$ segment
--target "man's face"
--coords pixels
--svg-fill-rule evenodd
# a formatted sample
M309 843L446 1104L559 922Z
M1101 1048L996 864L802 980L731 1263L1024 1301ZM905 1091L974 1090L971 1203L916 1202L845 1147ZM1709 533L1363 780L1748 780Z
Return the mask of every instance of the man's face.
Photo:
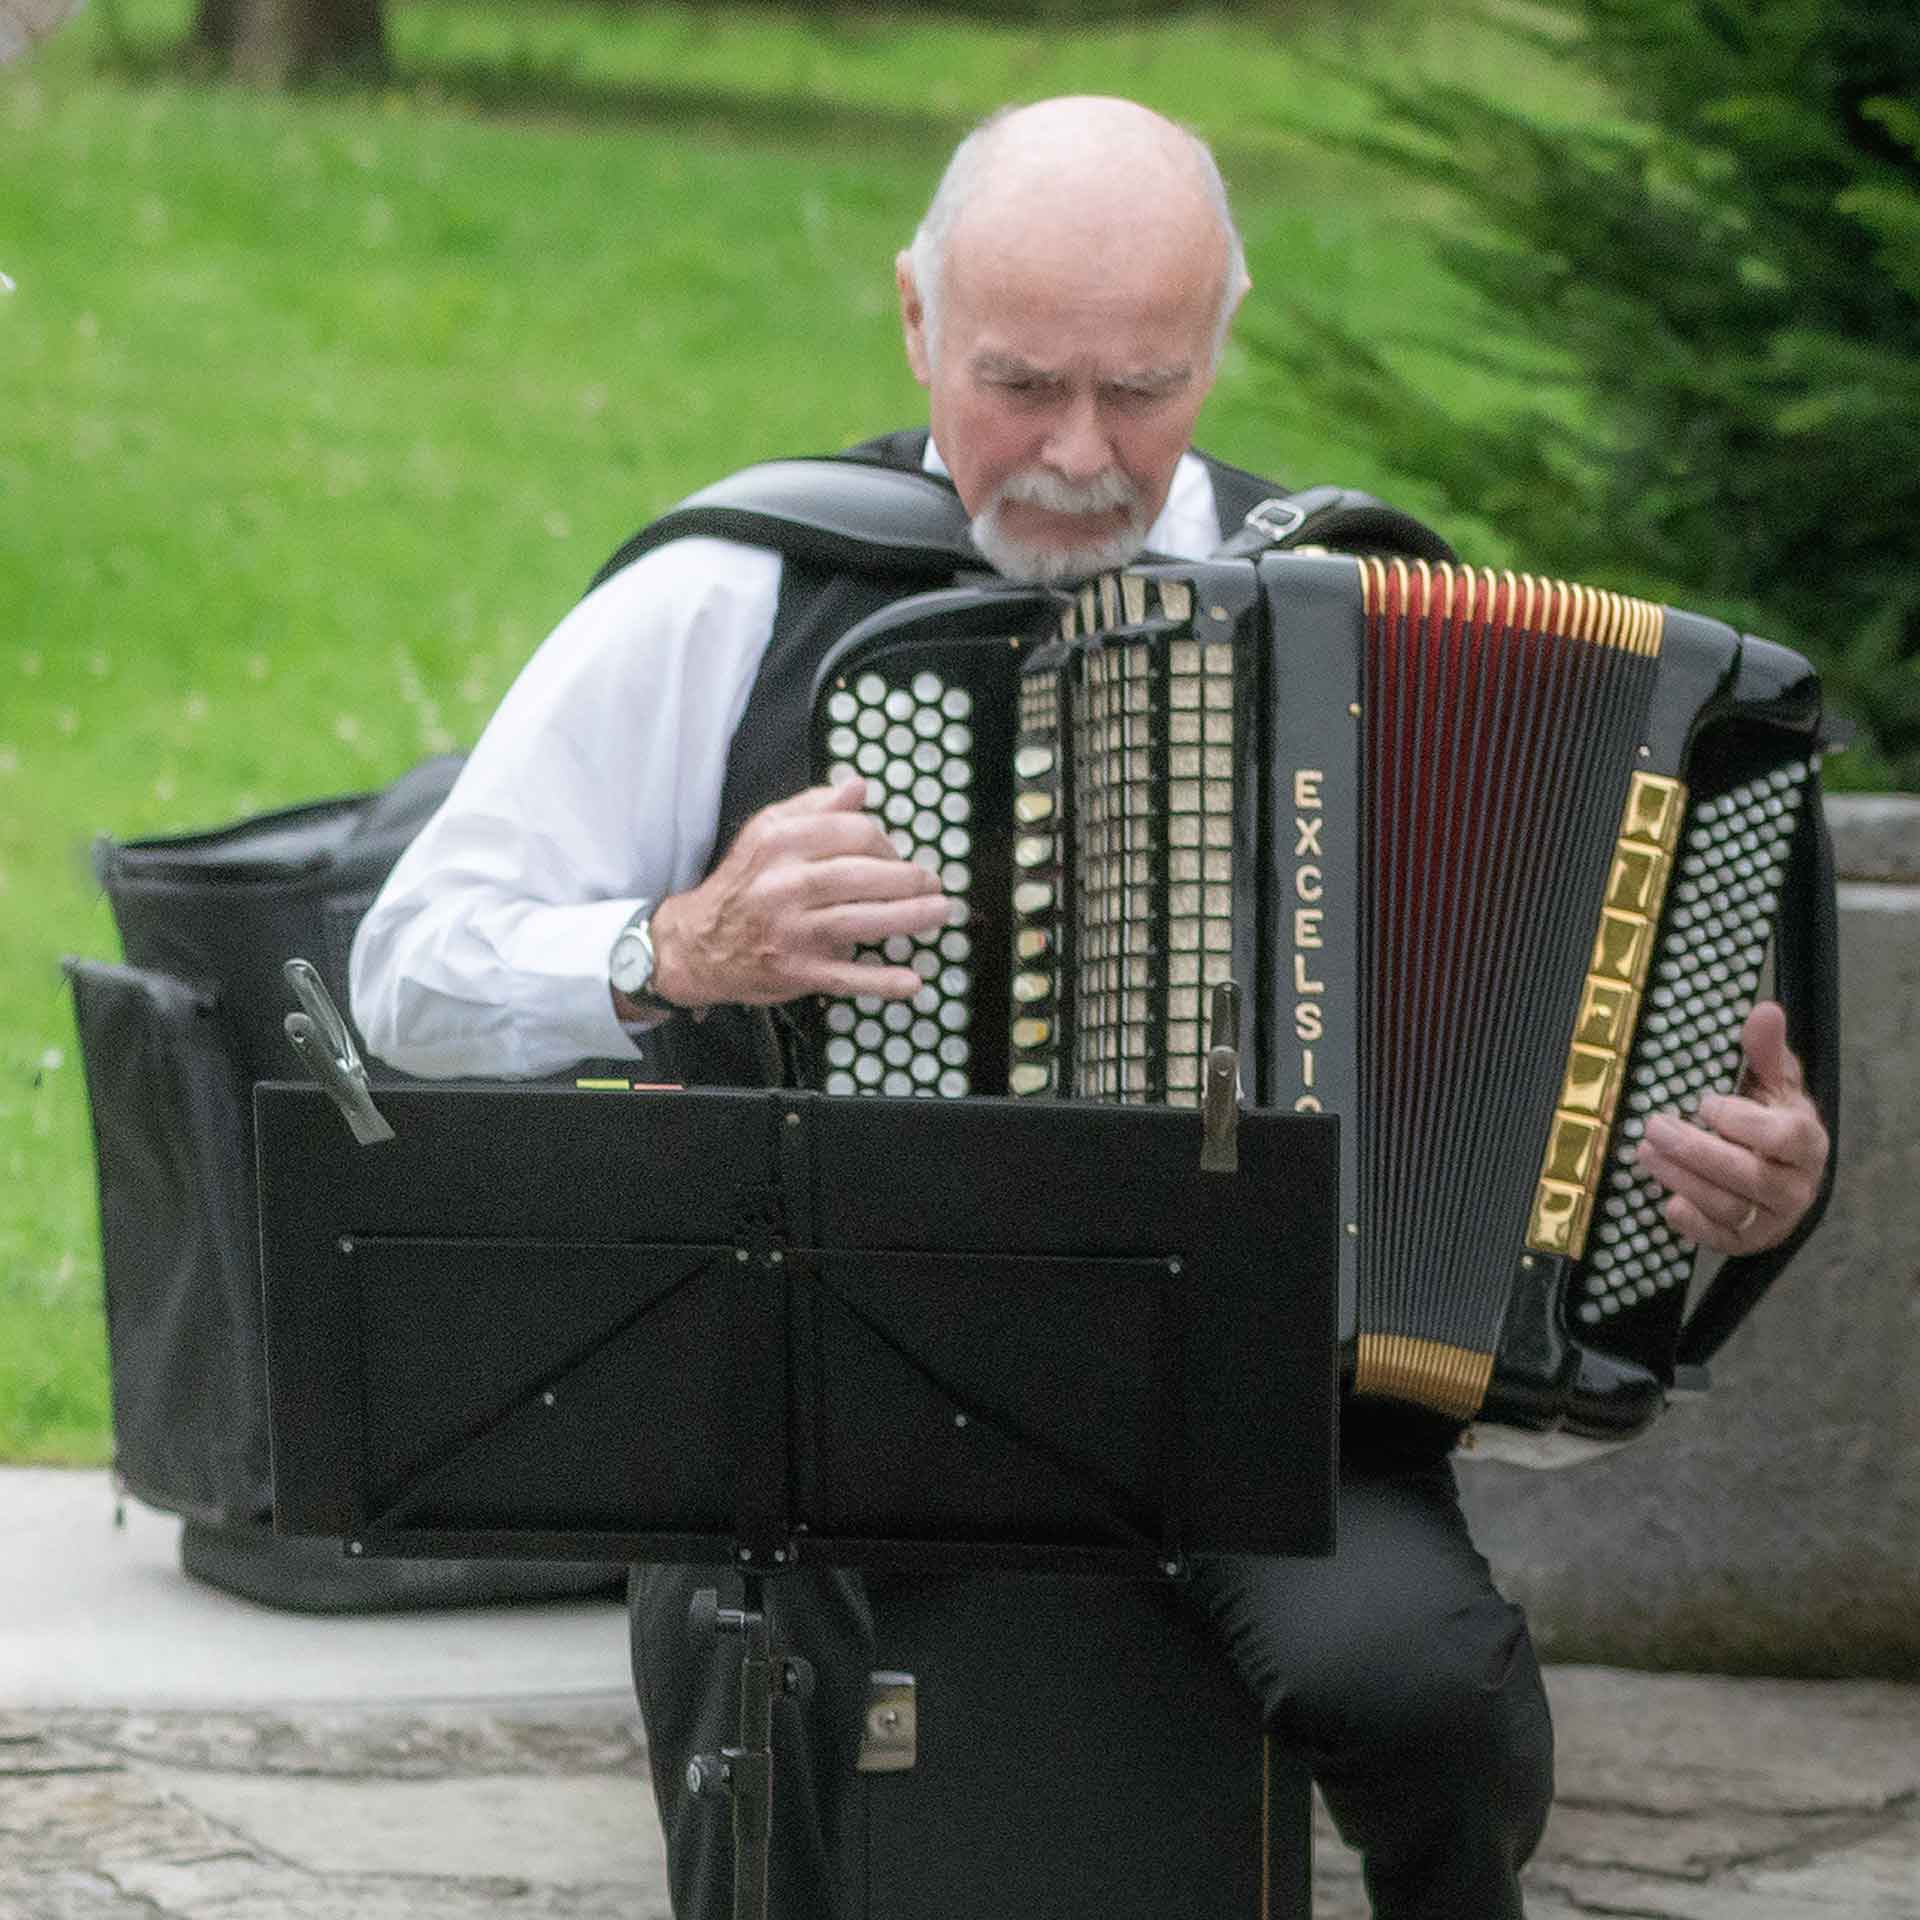
M905 255L899 268L909 364L928 392L932 431L988 560L1013 578L1072 581L1123 563L1137 553L1165 498L1212 379L1211 356L1221 288L1222 246L1210 232L1136 249L1046 247L963 220L950 241L943 281L939 338L930 340Z

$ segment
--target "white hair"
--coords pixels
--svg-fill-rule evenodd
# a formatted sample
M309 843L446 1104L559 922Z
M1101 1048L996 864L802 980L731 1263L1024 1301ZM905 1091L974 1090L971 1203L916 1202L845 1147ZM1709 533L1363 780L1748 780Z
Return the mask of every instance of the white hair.
M909 248L911 271L922 310L924 336L930 358L937 357L940 331L942 285L949 241L963 211L971 203L986 172L995 137L1005 122L1023 109L1011 106L998 109L963 138L950 160ZM1189 143L1202 188L1215 214L1228 249L1210 352L1213 365L1218 363L1237 303L1248 281L1244 244L1233 218L1224 181L1208 144L1189 128L1171 122Z

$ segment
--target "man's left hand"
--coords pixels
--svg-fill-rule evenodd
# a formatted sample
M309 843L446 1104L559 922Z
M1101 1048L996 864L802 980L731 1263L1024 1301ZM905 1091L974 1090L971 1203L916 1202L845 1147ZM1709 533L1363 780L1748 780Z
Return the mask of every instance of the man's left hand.
M1665 1212L1669 1224L1685 1238L1723 1253L1753 1253L1778 1244L1789 1236L1812 1205L1823 1175L1830 1146L1826 1130L1805 1088L1800 1063L1787 1044L1784 1012L1776 1002L1761 1002L1749 1014L1742 1035L1747 1064L1738 1094L1705 1096L1694 1121L1670 1113L1650 1116L1639 1152L1639 1166L1669 1191Z

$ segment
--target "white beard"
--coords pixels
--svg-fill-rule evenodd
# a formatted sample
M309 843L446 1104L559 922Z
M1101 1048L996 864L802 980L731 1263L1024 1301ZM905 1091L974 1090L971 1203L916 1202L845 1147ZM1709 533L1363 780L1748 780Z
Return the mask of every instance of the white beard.
M1015 582L1048 585L1076 582L1125 565L1140 553L1151 524L1130 481L1114 469L1084 485L1072 484L1043 469L1027 469L1010 476L970 524L974 543L996 571ZM1003 508L1012 504L1037 506L1059 513L1081 514L1128 510L1126 524L1098 540L1071 546L1035 543L1008 533L1003 523Z

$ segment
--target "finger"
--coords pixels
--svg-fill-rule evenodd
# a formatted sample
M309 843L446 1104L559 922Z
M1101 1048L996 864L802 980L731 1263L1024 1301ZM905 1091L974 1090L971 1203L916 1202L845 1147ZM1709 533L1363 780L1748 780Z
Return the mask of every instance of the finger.
M938 894L895 901L855 901L824 909L808 917L809 941L843 950L858 946L877 946L894 937L928 934L949 924L951 904L945 895Z
M1701 1102L1700 1120L1711 1135L1743 1148L1764 1159L1789 1168L1816 1168L1824 1163L1828 1145L1825 1129L1812 1103L1803 1093L1765 1102L1742 1096L1711 1095Z
M1752 1148L1668 1113L1649 1116L1638 1156L1640 1164L1670 1190L1684 1182L1693 1182L1738 1194L1740 1207L1759 1198L1760 1163Z
M766 864L785 862L803 864L846 856L860 856L892 866L902 860L880 823L864 812L825 812L793 815L765 822L756 832L756 857Z
M1722 1251L1749 1250L1778 1241L1800 1219L1813 1198L1818 1178L1817 1164L1783 1165L1669 1115L1651 1117L1638 1156L1639 1167L1669 1195L1665 1213L1677 1232Z
M833 809L844 811L860 811L865 809L868 797L868 785L865 778L857 774L849 774L829 783L830 805Z
M1788 1045L1785 1014L1777 1001L1761 1001L1752 1008L1743 1027L1742 1044L1746 1059L1742 1090L1757 1099L1785 1098L1804 1092L1804 1080L1800 1062Z
M856 812L864 809L866 792L865 781L857 776L835 783L825 783L810 787L761 809L756 818L787 820L839 813Z
M1690 1182L1671 1194L1670 1199L1700 1217L1716 1233L1728 1239L1736 1238L1754 1228L1770 1211L1762 1201L1704 1183Z
M896 1000L913 998L925 988L926 982L912 968L864 960L823 961L809 969L807 983L798 990L839 998L877 997Z
M1663 1208L1668 1225L1686 1240L1726 1254L1758 1251L1780 1237L1777 1221L1764 1209L1749 1205L1729 1219L1724 1210L1705 1207L1693 1195L1673 1194Z
M845 903L940 897L940 877L917 863L901 859L889 848L884 855L854 854L814 858L790 876L795 898L815 910Z
M900 857L879 823L863 812L823 811L798 807L804 795L763 810L748 822L720 864L744 882L748 876L844 855L858 855L890 864L897 863Z

